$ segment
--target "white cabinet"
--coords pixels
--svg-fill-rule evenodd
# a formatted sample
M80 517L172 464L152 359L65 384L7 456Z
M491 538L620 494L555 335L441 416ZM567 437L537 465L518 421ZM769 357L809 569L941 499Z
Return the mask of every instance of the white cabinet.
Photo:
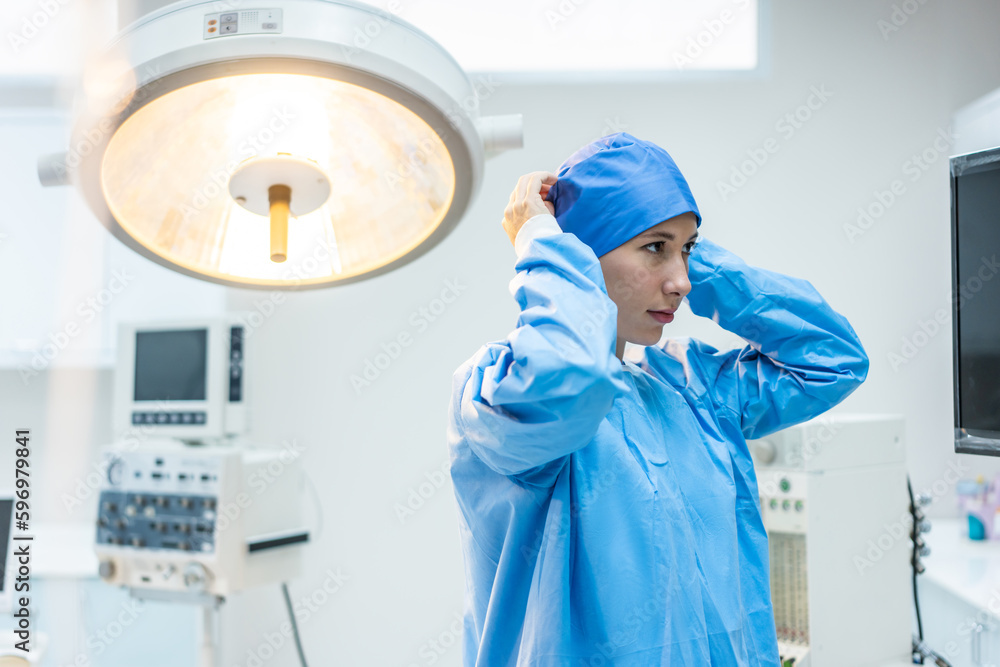
M958 519L937 519L925 538L933 552L924 559L927 569L918 579L924 636L928 645L947 659L953 667L1000 667L1000 541L971 542L967 539L964 522Z
M1000 621L986 610L976 608L950 590L943 588L938 582L921 577L919 583L922 617L925 640L929 646L946 658L953 667L1000 667Z

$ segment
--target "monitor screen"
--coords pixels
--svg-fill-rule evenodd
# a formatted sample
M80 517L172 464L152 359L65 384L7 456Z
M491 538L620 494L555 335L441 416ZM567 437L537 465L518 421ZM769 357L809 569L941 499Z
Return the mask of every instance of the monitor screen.
M956 427L985 438L1000 438L1000 274L1000 149L952 159L953 243L953 293ZM1000 439L996 444L1000 454Z
M136 332L134 401L202 401L206 400L208 330L200 329Z
M9 498L0 498L0 545L3 545L0 549L0 596L10 592L5 588L8 582L7 571L9 564L7 561L8 549L11 538L11 522L14 499Z

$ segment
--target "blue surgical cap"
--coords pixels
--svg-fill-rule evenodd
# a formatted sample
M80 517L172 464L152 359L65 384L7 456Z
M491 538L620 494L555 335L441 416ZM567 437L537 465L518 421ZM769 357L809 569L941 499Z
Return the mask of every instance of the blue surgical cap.
M687 212L695 213L700 227L701 217L689 186L674 161L663 148L625 133L618 133L603 137L578 150L560 166L557 183L550 189L546 199L554 204L556 218L562 231L574 234L590 247L598 257L616 248L642 232L668 219Z

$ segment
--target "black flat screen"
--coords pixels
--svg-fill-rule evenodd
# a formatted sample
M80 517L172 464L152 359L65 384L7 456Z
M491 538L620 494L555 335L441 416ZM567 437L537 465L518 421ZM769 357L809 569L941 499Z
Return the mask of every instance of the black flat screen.
M955 352L958 415L956 426L968 430L1000 432L1000 262L1000 159L968 162L966 168L953 175L954 252L953 265L954 276Z
M143 331L136 333L134 401L186 401L205 400L207 377L207 347L208 333L206 329Z
M0 546L3 550L0 553L0 593L4 593L6 568L10 566L6 561L8 544L11 537L11 524L12 512L14 501L13 499L0 499Z

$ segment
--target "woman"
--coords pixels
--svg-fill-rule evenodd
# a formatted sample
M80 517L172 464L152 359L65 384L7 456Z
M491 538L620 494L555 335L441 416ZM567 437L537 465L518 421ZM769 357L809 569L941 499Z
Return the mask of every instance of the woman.
M767 539L760 515L755 474L746 442L816 416L840 402L864 381L869 361L852 327L807 282L749 266L736 256L704 239L695 245L701 218L686 181L667 152L622 132L599 140L572 155L556 175L540 172L521 177L503 218L518 258L511 290L521 309L516 328L503 340L485 345L455 373L448 434L466 570L465 664L481 666L632 665L777 665L778 654L769 587ZM746 348L721 352L692 338L657 342L685 296L692 311L747 339ZM638 365L623 360L625 342L647 346Z

